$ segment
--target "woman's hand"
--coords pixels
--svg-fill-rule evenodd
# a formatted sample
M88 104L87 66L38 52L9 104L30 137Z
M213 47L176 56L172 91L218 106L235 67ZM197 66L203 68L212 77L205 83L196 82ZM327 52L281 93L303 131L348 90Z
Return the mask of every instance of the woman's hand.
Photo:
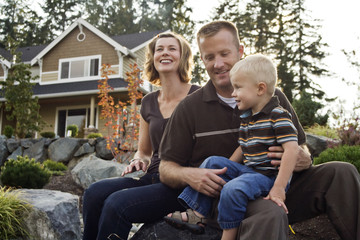
M122 173L121 176L123 176L130 173L141 170L145 172L146 171L149 164L149 162L141 159L136 159L130 162L130 163L125 169Z

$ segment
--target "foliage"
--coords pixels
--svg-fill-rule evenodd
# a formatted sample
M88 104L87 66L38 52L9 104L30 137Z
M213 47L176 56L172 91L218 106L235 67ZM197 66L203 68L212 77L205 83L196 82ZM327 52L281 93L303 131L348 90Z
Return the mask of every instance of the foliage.
M43 164L44 168L48 169L50 171L51 175L61 175L65 174L63 172L67 170L67 168L63 163L50 160L49 158L48 160L44 161Z
M8 40L19 40L19 47L23 47L38 44L44 44L42 31L46 29L45 27L42 27L38 24L42 19L35 11L30 9L29 4L27 0L5 0L0 2L0 47L8 47Z
M1 187L0 190L0 239L24 239L30 236L24 227L23 218L24 212L28 212L32 207L21 198L21 192L17 191L12 191L12 188L7 188Z
M39 189L49 182L50 177L51 173L39 163L34 161L36 159L31 159L27 156L23 157L19 155L16 160L10 158L1 169L1 175L0 177L1 181L4 185L12 187L31 188Z
M359 118L357 118L352 121L350 120L345 120L345 122L339 127L338 132L339 137L342 145L349 145L351 146L356 145L360 145L360 127Z
M48 132L50 131L46 132L41 132L40 135L44 138L55 138L55 133L53 132Z
M13 136L14 132L14 130L12 126L8 125L7 124L4 128L4 134L7 138L11 138Z
M324 151L320 153L319 157L314 158L314 165L319 164L331 161L337 161L348 162L354 165L357 169L360 174L360 145L355 146L341 145L343 146L338 146L334 148L329 148Z
M214 15L214 20L221 19L229 20L235 23L239 30L240 37L245 47L247 54L262 53L273 57L277 65L279 86L286 95L290 102L303 92L307 92L312 99L314 103L324 98L324 93L311 77L327 75L328 71L325 67L322 60L327 56L324 50L327 45L323 42L319 30L320 26L316 24L318 20L309 17L304 6L304 0L285 0L273 1L255 0L246 2L234 0L225 0L219 4ZM315 110L311 114L318 114ZM325 99L327 101L333 100L331 99Z
M56 32L61 33L71 24L78 18L82 15L82 9L79 8L83 2L82 0L69 0L65 1L61 0L45 0L45 3L40 6L46 15L46 20L43 25L47 26L48 34L52 37L49 39L53 39L56 35Z
M310 127L316 124L323 125L321 126L326 125L328 118L328 114L322 115L319 114L319 110L324 106L320 103L316 102L312 99L310 94L306 92L302 92L299 99L295 99L292 104L296 113L297 113L300 123L305 127Z
M128 84L127 88L128 90L128 99L124 101L119 100L116 104L114 99L110 94L113 89L108 82L109 76L114 72L110 69L110 65L103 64L101 71L102 73L102 78L99 82L98 88L99 90L99 96L100 100L98 104L101 108L100 118L106 120L105 124L108 134L109 135L105 137L107 141L107 147L112 153L115 159L120 162L130 157L131 151L135 151L135 145L138 140L139 130L139 122L140 118L137 104L137 100L142 98L142 93L138 91L139 88L144 81L139 78L140 70L136 64L129 66L133 70L126 73L127 78L125 80Z
M3 94L6 99L5 108L6 112L7 112L6 116L8 120L16 122L15 133L19 138L24 138L27 133L32 134L37 131L41 131L44 125L44 122L41 117L39 113L40 106L38 103L38 97L33 98L33 93L32 86L35 85L31 82L37 78L31 76L30 65L21 63L19 63L12 66L9 70L8 76L5 82L2 82L4 90Z
M100 133L91 133L89 134L88 134L87 138L89 139L102 137L104 136Z
M68 125L66 129L68 132L70 129L71 133L71 137L76 137L78 135L79 129L77 125L73 124L69 125Z
M307 132L315 135L322 136L333 139L339 139L339 137L336 129L330 128L327 124L326 126L322 126L318 124L314 124L314 125L310 127L305 129L306 131Z

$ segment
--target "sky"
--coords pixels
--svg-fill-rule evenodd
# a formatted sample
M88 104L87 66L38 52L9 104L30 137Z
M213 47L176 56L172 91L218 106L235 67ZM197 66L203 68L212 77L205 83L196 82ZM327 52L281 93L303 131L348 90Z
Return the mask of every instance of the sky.
M334 0L305 0L306 9L310 11L309 13L312 18L322 20L320 33L323 37L324 42L328 43L329 47L326 50L329 54L324 61L330 71L334 73L334 76L328 77L321 77L315 80L326 93L329 98L337 97L344 102L343 106L350 112L354 106L354 102L360 98L359 91L356 86L348 86L340 79L344 78L348 81L354 82L360 85L360 73L355 68L351 67L341 49L348 51L356 50L357 54L357 59L360 63L360 29L358 25L360 22L360 13L359 15L360 4L360 0L344 0L340 1ZM194 20L208 20L213 12L212 9L218 5L218 0L198 0L194 1L190 0L188 3L193 9L193 16ZM329 105L324 109L329 110L337 110L339 106L338 102Z

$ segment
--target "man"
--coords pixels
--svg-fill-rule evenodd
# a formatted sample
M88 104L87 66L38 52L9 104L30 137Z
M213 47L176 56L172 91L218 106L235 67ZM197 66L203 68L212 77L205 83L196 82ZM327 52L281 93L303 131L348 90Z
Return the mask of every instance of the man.
M201 56L210 79L206 86L184 99L174 112L165 130L160 148L160 178L162 182L174 189L181 189L188 185L200 192L209 196L218 197L225 182L218 175L225 173L227 168L218 170L196 168L208 157L214 155L223 156L229 158L238 145L239 112L235 107L236 101L230 96L233 90L229 77L229 72L233 65L241 59L244 50L239 41L237 29L232 23L224 21L216 21L203 26L198 32L197 39ZM301 147L295 171L304 171L294 175L287 197L286 205L289 210L289 223L307 219L326 212L342 239L360 239L360 222L357 218L360 214L360 184L359 176L354 166L344 163L330 163L315 167L311 166L310 154ZM249 203L246 216L238 231L238 239L288 239L288 218L284 211L272 202L264 199L260 199ZM276 91L282 106L291 112L295 124L299 132L299 144L305 144L304 133L292 108L281 92ZM282 158L282 148L272 147L269 154L270 158ZM350 190L344 190L345 181ZM276 160L272 164L280 164ZM183 221L187 220L183 214Z

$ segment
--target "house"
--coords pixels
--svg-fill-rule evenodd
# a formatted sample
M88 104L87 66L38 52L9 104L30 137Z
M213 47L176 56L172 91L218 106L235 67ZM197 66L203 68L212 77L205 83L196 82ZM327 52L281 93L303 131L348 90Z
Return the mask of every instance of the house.
M33 89L34 95L39 98L40 114L48 125L43 131L55 132L57 136L62 137L66 136L66 127L71 124L77 124L81 135L84 128L97 129L105 136L104 121L99 118L100 111L98 105L98 82L101 78L100 71L102 64L110 64L115 74L110 75L109 83L114 89L114 93L119 98L125 98L127 94L127 84L124 80L127 71L130 71L130 65L136 62L141 69L144 65L146 45L151 39L162 31L158 31L139 33L110 37L106 35L84 20L80 18L48 45L28 47L18 49L22 54L22 62L30 64L32 73L39 76ZM11 54L0 48L0 82L6 79L8 70L11 66ZM4 103L0 110L0 134L3 130L5 125L15 125L6 119L4 109ZM140 90L145 93L151 91L151 86L147 81ZM0 102L6 102L5 98L0 98Z

